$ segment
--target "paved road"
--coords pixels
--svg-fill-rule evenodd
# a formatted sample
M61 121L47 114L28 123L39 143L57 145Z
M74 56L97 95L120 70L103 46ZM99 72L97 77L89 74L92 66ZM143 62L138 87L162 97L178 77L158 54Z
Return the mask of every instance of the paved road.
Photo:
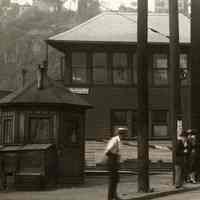
M74 187L62 188L58 188L53 190L39 191L12 191L4 192L0 191L0 200L103 200L107 199L108 176L99 176L95 177L91 177L86 177L85 184L78 186ZM118 190L119 194L122 199L130 200L137 194L138 196L137 189L137 176L133 175L121 175L120 182ZM171 174L155 175L150 177L151 187L155 188L155 191L165 190L171 187Z
M182 193L177 194L173 195L171 195L164 197L160 198L156 198L156 200L200 200L200 190L197 190L193 191Z

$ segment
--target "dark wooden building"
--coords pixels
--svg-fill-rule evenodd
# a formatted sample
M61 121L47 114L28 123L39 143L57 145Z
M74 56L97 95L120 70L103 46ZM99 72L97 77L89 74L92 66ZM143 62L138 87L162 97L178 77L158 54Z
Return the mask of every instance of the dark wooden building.
M65 32L56 35L48 39L47 43L64 54L61 69L63 82L65 86L75 93L79 93L87 100L93 104L94 108L87 113L86 124L86 139L93 140L109 138L117 127L128 127L127 138L132 140L137 136L136 129L137 93L137 65L136 61L137 27L137 13L105 12ZM150 140L169 140L172 133L169 132L169 36L169 18L168 14L164 14L150 13L148 17L148 54L149 108L149 126ZM180 33L180 76L183 75L181 79L181 101L183 125L187 129L189 118L189 78L190 48L190 19L179 13Z
M37 78L20 89L13 92L0 100L1 123L0 136L0 163L1 169L5 176L5 184L8 184L8 179L12 177L13 185L18 188L43 188L56 183L64 184L69 183L79 183L83 181L84 177L84 150L85 128L85 110L92 106L82 99L48 77L45 67L39 67L37 74Z

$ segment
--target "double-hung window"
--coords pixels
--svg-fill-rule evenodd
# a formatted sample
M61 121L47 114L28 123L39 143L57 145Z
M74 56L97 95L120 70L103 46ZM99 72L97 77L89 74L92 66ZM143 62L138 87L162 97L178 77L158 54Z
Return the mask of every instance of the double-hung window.
M12 144L14 143L14 139L13 124L13 118L11 117L7 117L3 119L3 144Z
M52 141L53 137L52 126L53 122L51 118L50 117L42 116L31 116L29 119L29 127L28 142L33 143L35 143L40 142L40 143L44 142L44 143Z
M93 56L93 82L96 84L104 84L107 80L107 54L102 52L98 52L100 53L94 53Z
M112 133L114 134L117 129L121 127L124 128L126 128L128 130L127 133L127 138L131 138L136 136L136 111L130 110L116 109L111 111L111 123Z
M154 86L158 86L167 85L168 83L168 58L167 54L154 54L153 57L153 84Z
M125 53L113 53L113 83L116 84L129 84L130 82L130 69L128 65L128 55Z
M72 65L72 82L75 83L86 83L87 81L87 54L84 52L73 52L72 55L72 61L71 59Z
M187 54L180 54L180 73L181 85L187 85L188 83L189 78L188 75L188 59Z
M168 114L167 110L152 110L151 115L152 134L151 136L155 138L161 138L165 137L164 138L168 137Z

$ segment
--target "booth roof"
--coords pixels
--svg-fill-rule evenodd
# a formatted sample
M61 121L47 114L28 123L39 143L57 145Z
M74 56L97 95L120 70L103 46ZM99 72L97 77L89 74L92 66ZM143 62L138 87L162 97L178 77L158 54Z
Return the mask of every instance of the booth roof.
M9 94L0 100L0 105L15 104L55 104L60 105L58 104L67 105L71 105L88 108L89 108L93 107L86 101L78 95L71 92L61 84L60 84L55 81L51 79L46 75L46 76L43 83L43 87L42 89L38 89L37 83L37 79L29 83L24 87L17 90Z
M16 151L31 150L44 150L49 148L53 146L52 144L27 144L22 146L18 145L5 146L1 146L0 151L1 152Z

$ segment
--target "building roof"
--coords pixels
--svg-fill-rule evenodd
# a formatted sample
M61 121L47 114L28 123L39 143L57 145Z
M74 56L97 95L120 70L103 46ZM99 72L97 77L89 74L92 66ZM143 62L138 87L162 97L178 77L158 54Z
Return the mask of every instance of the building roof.
M19 146L20 145L13 146L15 145L9 146L1 146L0 151L1 152L17 151L32 150L44 150L49 148L53 146L52 144L25 144L27 145Z
M78 95L74 94L71 92L66 88L60 84L50 78L46 75L43 82L44 87L42 89L38 89L37 83L38 85L37 79L34 80L23 87L9 94L0 100L0 105L15 104L48 104L61 105L59 104L66 105L73 105L81 107L89 108L92 107L91 105Z
M50 37L48 41L57 42L120 42L137 43L137 13L113 12L103 12L95 17L69 30L51 37ZM148 42L153 43L168 43L169 39L165 36L169 36L169 15L164 13L149 13L148 18ZM187 17L182 14L179 14L179 21L180 43L190 43L190 21ZM151 28L159 32L159 34L151 30Z

